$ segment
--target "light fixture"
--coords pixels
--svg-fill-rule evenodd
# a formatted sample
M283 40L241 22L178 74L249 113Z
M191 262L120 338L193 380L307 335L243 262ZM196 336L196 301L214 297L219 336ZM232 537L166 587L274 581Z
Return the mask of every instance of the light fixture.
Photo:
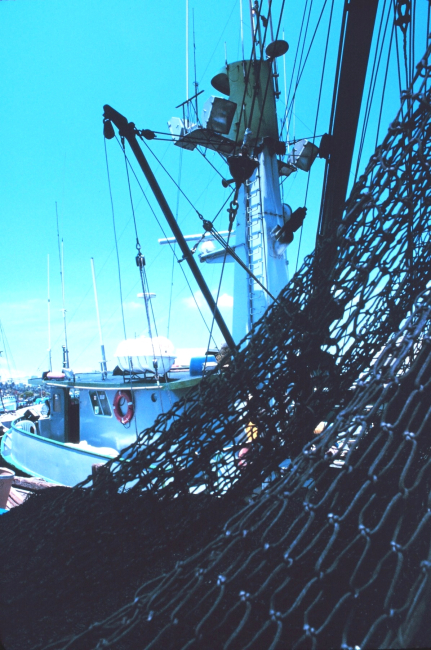
M303 139L298 141L294 144L293 149L289 157L289 162L301 170L308 172L317 156L319 151L318 147L311 142L305 139Z
M267 54L268 58L273 59L283 55L288 51L289 47L288 43L283 40L276 40L270 43L269 43L265 50L266 54Z
M202 126L218 133L223 134L228 134L230 130L232 122L237 106L235 102L219 97L211 96L205 103L203 109Z

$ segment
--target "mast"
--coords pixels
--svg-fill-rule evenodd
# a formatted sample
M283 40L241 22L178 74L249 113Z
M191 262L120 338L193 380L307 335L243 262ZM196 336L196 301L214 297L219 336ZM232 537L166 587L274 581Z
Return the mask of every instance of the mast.
M60 267L60 272L62 291L62 311L63 315L64 337L64 345L62 346L63 352L63 357L62 368L69 368L69 354L67 340L67 332L66 317L65 300L64 277L64 244L62 239L60 244L59 226L58 213L57 202L55 202L56 210L57 230L58 244Z
M351 0L345 7L339 49L340 57L335 85L330 128L331 139L330 148L330 156L326 163L323 192L319 222L318 238L327 238L337 227L342 216L348 185L367 69L378 4L378 0Z
M278 238L289 215L281 200L277 154L285 153L285 145L279 141L279 135L275 102L276 96L273 71L275 58L287 52L288 46L284 41L274 41L264 49L260 27L260 18L257 8L250 5L253 29L253 43L259 42L261 57L257 56L256 45L253 46L252 59L239 61L229 64L213 78L211 83L216 90L228 96L228 100L214 98L213 106L223 101L236 107L230 126L225 132L229 140L234 143L232 154L227 160L231 174L236 184L238 208L235 218L235 239L234 252L240 259L243 265L237 263L234 270L233 337L237 344L263 315L270 304L288 282L288 264L285 253L288 244ZM201 261L212 262L223 262L224 256L215 253L201 256ZM235 175L237 165L241 169L245 166L249 166L249 173ZM211 122L211 116L207 121L207 129Z
M107 376L107 365L105 353L105 349L103 341L101 325L99 309L98 300L95 271L94 264L94 260L95 259L91 258L91 265L93 284L94 293L97 318L101 351L102 359L101 363L102 379L106 380Z
M288 44L283 40L274 40L265 47L266 34L273 29L270 20L271 0L268 7L268 18L261 16L258 3L248 0L253 43L250 59L225 64L220 72L213 77L211 83L214 89L229 99L216 96L210 97L204 105L202 120L192 125L187 119L188 109L183 108L183 118L174 117L168 123L175 145L191 151L198 145L216 151L226 157L232 179L222 181L224 188L234 183L234 195L229 208L229 238L226 242L215 229L212 222L204 220L203 225L206 232L212 235L223 248L198 255L201 262L214 263L237 262L234 272L233 339L237 345L265 312L269 305L289 281L285 252L292 239L291 232L301 226L303 217L297 214L294 227L287 223L291 214L291 209L281 203L278 156L286 153L286 143L280 142L275 101L279 94L276 84L275 59L288 51ZM138 133L144 137L154 137L153 133L145 130ZM191 258L190 250L184 246L185 259ZM110 118L110 107L105 107L105 118ZM230 235L235 235L235 245L230 244ZM123 125L119 133L127 136ZM241 29L242 23L242 1L240 7Z

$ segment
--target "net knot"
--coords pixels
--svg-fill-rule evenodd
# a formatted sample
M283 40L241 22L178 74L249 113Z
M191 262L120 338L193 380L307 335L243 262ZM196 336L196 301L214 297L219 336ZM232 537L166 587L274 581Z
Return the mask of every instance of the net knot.
M397 553L402 553L403 549L399 544L392 540L390 543L391 546L393 551Z
M305 624L303 628L307 636L315 636L315 629L311 626L307 624Z
M277 621L281 619L281 613L273 609L270 609L269 612L270 616L273 621Z
M293 559L288 555L290 554L286 553L284 555L284 560L289 568L293 563Z
M370 531L367 527L362 524L360 524L358 528L360 532L360 534L367 538L369 538Z
M420 565L421 569L424 573L428 573L431 568L431 562L429 561L425 560L423 561L422 561Z

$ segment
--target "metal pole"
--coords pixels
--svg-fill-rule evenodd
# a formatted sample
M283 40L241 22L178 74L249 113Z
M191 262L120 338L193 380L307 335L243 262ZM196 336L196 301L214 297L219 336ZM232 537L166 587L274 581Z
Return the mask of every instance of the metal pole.
M63 367L70 368L69 361L69 354L67 340L66 312L65 305L64 280L64 243L62 239L61 244L61 256L62 290L63 313L64 329L64 338L65 342L64 357L64 362Z
M93 283L96 310L99 333L100 344L101 348L102 359L101 364L102 374L102 378L106 380L107 374L107 366L104 346L103 341L99 310L97 290L95 273L94 264L94 260L95 259L91 258L91 264Z
M108 105L104 105L104 118L113 122L118 129L120 136L124 137L128 142L153 192L179 246L199 286L227 344L232 351L236 350L236 346L229 330L198 267L195 259L189 248L170 208L156 179L136 139L135 132L135 124L129 123L127 119Z
M65 303L64 280L64 249L63 240L61 240L61 246L60 243L59 224L57 202L55 202L56 213L57 229L58 249L59 255L60 271L62 291L62 306L64 329L64 337L63 356L63 368L69 368L69 355L67 343L67 337L66 314Z

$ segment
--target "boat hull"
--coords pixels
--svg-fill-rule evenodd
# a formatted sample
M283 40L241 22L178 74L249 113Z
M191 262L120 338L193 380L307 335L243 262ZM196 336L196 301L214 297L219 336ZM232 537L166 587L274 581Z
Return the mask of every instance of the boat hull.
M1 440L1 454L8 463L27 474L61 485L73 486L85 480L91 475L93 464L102 464L121 455L123 451L136 441L138 432L152 426L157 416L169 410L175 402L199 384L201 376L173 382L167 385L128 384L111 382L45 382L51 393L51 417L41 417L36 424L17 417ZM133 391L134 411L130 422L124 423L114 415L115 394L124 391ZM79 391L78 418L72 427L70 415L64 409L70 391ZM109 415L102 414L99 409L95 409L91 396L102 392L108 406ZM61 410L56 413L53 396L62 393L58 401ZM74 432L73 443L70 435L65 435L66 425L68 430Z
M28 474L42 478L50 482L68 486L73 486L85 480L92 472L92 465L105 463L113 457L97 453L51 440L21 429L13 423L1 440L1 454L6 461L18 469Z

